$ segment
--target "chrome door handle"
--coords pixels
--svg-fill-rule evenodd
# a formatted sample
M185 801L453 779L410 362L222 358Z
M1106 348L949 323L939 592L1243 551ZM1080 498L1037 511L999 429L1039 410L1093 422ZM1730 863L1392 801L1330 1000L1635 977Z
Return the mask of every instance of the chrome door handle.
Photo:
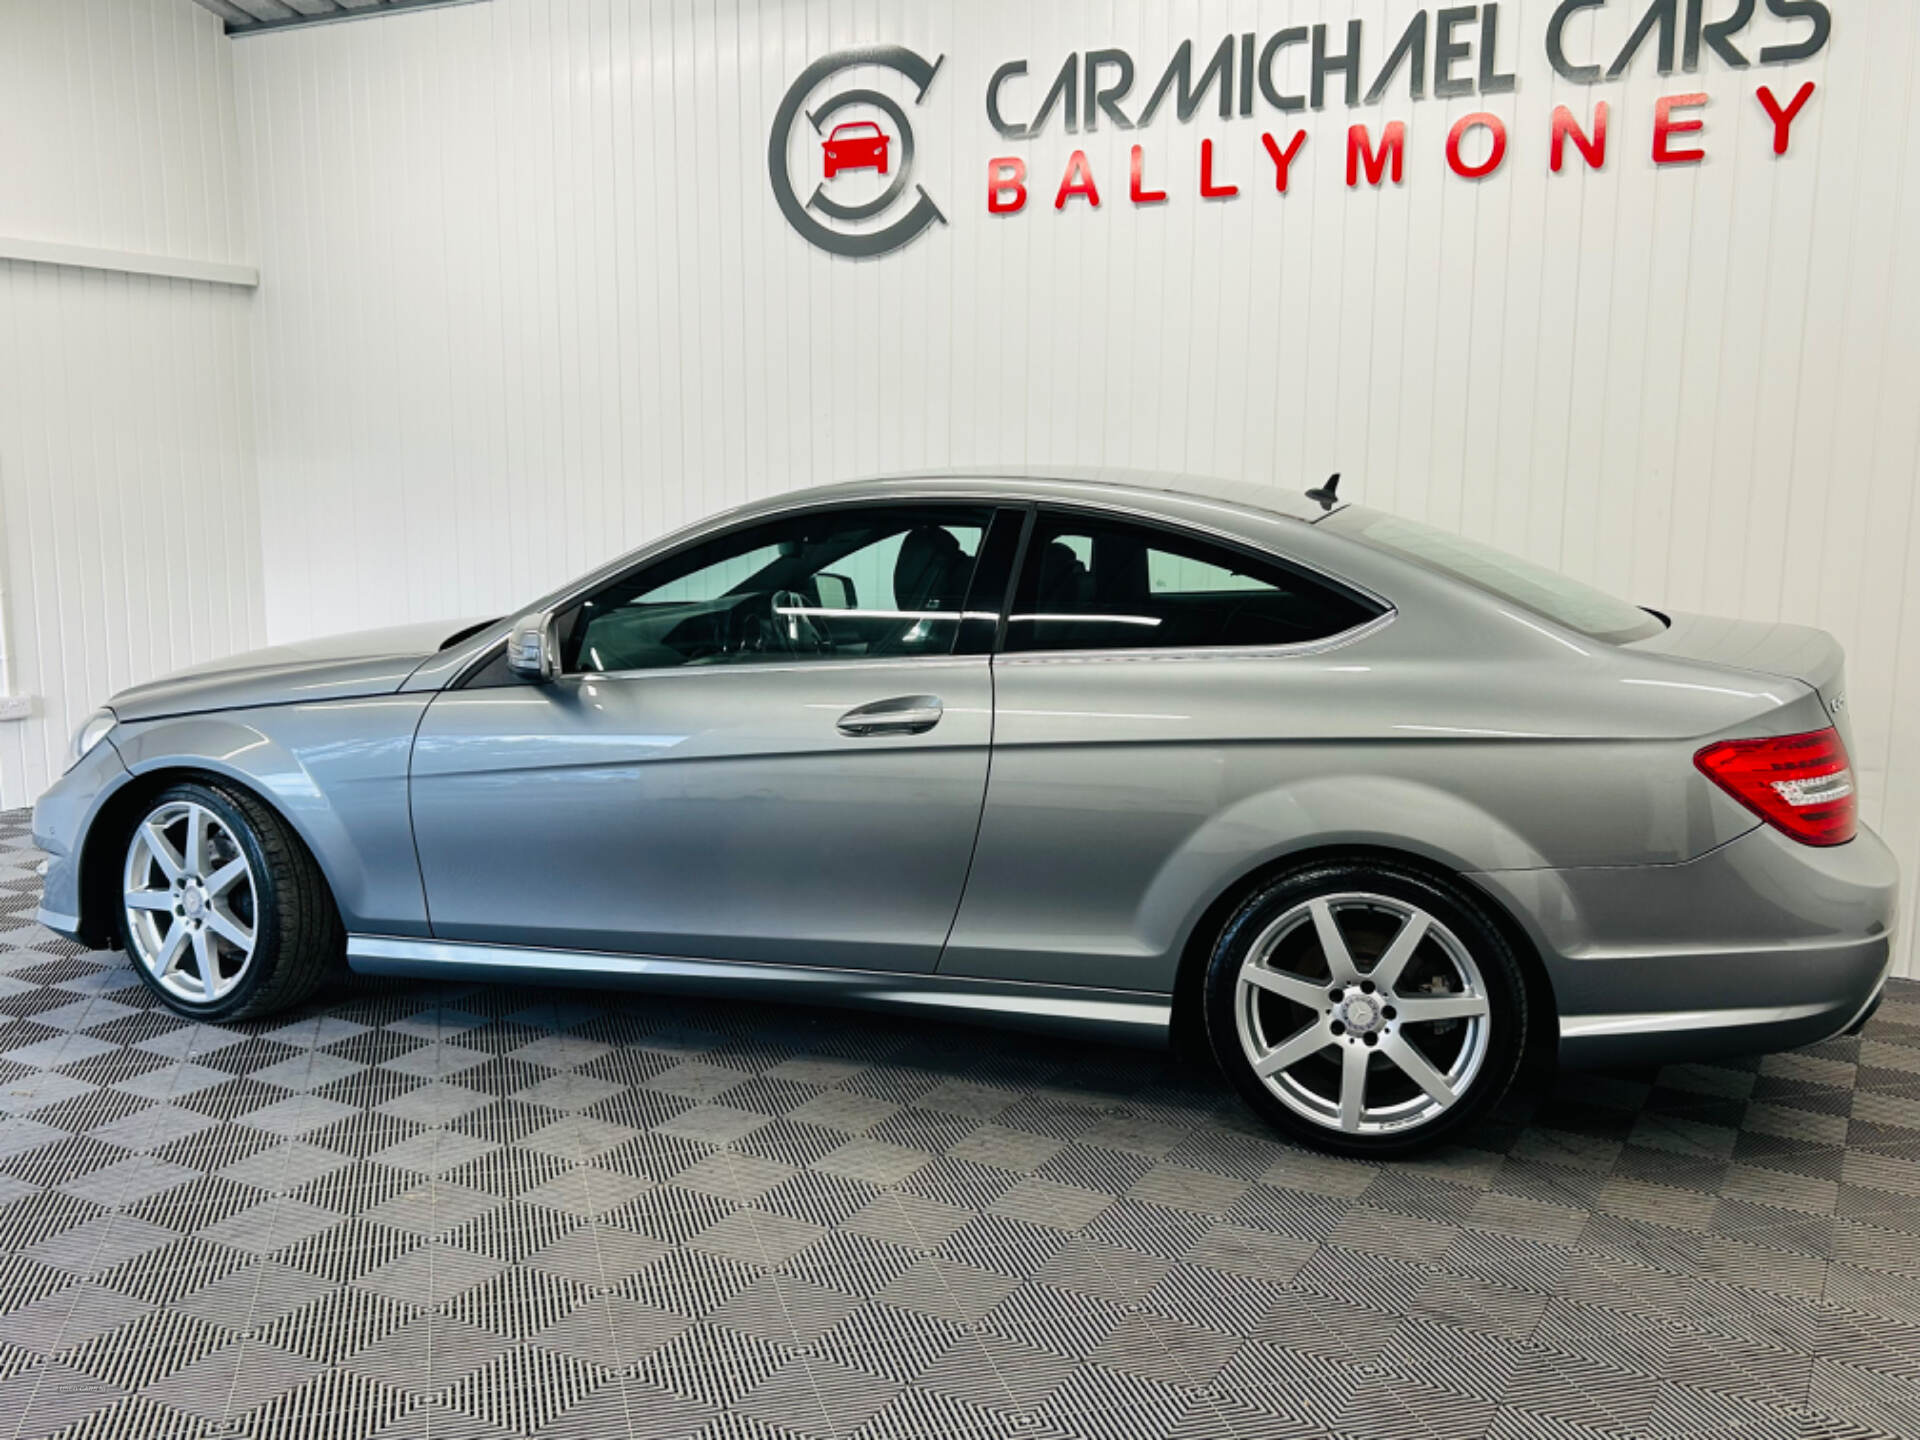
M842 715L836 724L840 732L851 737L889 735L920 734L932 729L943 716L943 703L937 696L914 695L885 699L858 706Z

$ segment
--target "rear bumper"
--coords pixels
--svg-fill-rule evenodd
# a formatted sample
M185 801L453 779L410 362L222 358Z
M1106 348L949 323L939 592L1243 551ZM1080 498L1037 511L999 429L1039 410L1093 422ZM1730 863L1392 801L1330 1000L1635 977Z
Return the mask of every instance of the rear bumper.
M1559 1017L1560 1057L1569 1066L1644 1064L1790 1049L1828 1039L1856 1025L1878 1000L1892 966L1899 880L1894 858L1877 836L1864 828L1854 842L1827 850L1799 845L1766 826L1684 865L1503 872L1474 877L1531 930L1553 984Z
M1731 984L1740 964L1777 962L1801 967L1808 972L1804 984L1793 987L1813 997L1783 1004L1665 1011L1633 1011L1562 1016L1559 1051L1563 1063L1576 1067L1649 1064L1795 1049L1846 1033L1877 1004L1890 970L1890 943L1880 942L1815 951L1753 952L1734 958L1720 976ZM1670 956L1672 963L1688 965L1704 975L1728 964L1730 957Z

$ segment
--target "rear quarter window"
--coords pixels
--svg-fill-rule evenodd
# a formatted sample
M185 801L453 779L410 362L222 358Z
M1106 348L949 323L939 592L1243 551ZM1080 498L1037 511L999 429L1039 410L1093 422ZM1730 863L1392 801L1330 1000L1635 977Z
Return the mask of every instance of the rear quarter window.
M1381 512L1352 506L1327 519L1326 528L1473 586L1595 640L1624 645L1662 632L1665 623L1648 611L1601 590L1468 537Z
M1309 644L1344 634L1384 614L1382 607L1328 578L1317 576L1277 558L1187 533L1132 521L1044 509L1036 520L1006 633L1008 651L1181 650L1282 647Z

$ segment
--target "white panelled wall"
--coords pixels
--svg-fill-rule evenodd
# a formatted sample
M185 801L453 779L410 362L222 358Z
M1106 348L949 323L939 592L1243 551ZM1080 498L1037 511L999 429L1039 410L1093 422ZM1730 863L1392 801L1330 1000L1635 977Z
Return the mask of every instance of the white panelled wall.
M0 482L9 691L31 699L31 717L0 723L0 806L25 805L65 768L72 729L113 690L265 640L257 477L253 454L249 290L226 285L91 267L103 263L164 268L234 265L245 258L231 48L216 17L182 0L0 0ZM33 263L4 257L23 250L81 256L87 265Z

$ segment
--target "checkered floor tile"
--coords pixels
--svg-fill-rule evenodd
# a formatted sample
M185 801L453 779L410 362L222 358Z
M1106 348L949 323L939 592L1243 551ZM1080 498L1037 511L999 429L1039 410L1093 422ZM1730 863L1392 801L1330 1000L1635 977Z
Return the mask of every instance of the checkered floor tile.
M674 1440L1202 1437L1891 1437L1920 1435L1920 986L1901 983L1865 1034L1791 1054L1630 1075L1564 1076L1462 1148L1416 1164L1377 1167L1320 1158L1276 1143L1206 1071L1166 1056L837 1013L605 994L363 983L277 1021L220 1028L186 1024L151 1002L117 954L84 954L31 923L38 887L23 815L0 816L0 1437L634 1437Z

